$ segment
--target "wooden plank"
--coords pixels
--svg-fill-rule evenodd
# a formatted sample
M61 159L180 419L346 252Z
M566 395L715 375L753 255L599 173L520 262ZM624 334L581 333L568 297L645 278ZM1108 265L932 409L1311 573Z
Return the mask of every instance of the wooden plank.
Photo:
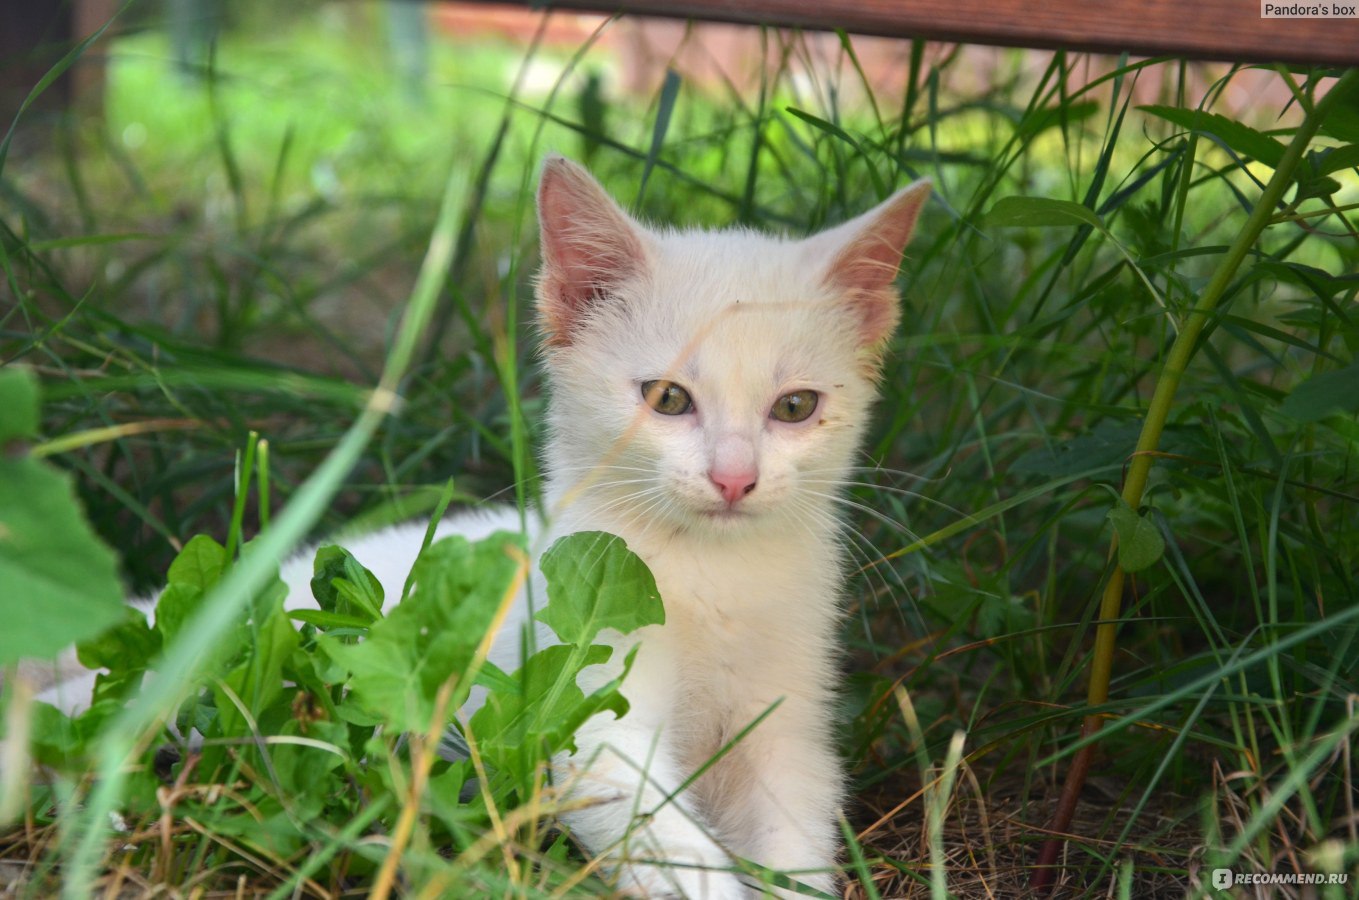
M565 9L829 30L840 28L853 33L1001 45L1157 56L1161 55L1248 62L1359 64L1359 16L1340 18L1263 18L1261 0L1143 0L1134 3L1109 0L855 0L839 3L811 0L549 0L529 3L501 0L536 9ZM1278 0L1282 5L1312 4L1340 5L1327 0ZM1359 4L1359 0L1343 0L1344 5Z

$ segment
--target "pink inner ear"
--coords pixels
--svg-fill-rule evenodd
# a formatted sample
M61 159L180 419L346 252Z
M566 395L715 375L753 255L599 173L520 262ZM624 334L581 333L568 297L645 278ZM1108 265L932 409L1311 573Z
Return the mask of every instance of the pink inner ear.
M911 236L920 211L930 195L931 185L926 181L919 181L898 192L876 208L841 228L851 232L848 241L836 254L827 273L827 282L844 293L845 301L859 321L861 346L875 347L889 337L899 318L899 297L893 286L904 249Z
M543 263L538 288L539 309L549 334L549 344L568 344L584 313L614 286L640 271L646 256L636 226L584 169L561 157L551 157L544 165L538 198Z

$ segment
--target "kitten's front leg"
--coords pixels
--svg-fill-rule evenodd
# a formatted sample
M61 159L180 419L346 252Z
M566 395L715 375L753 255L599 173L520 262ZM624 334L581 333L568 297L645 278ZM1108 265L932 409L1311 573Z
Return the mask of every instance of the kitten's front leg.
M828 722L829 698L785 697L776 709L733 749L733 763L741 774L737 789L726 791L717 819L724 831L733 835L731 850L760 864L783 873L810 887L834 894L837 880L836 863L841 841L837 822L843 797L841 764L830 739ZM772 890L775 896L792 898L802 896L793 891ZM752 709L751 720L768 708Z
M688 900L746 900L751 894L729 870L734 862L712 836L685 793L674 797L685 777L665 725L676 680L668 675L663 643L653 642L642 647L625 682L624 692L630 703L629 713L619 721L602 714L589 721L576 732L577 753L555 759L555 772L568 806L578 807L562 816L573 832L594 854L606 856L617 875L620 889L650 898L676 897ZM602 666L588 680L610 678L609 666ZM582 674L581 687L588 691L594 688ZM615 659L625 656L624 647L615 647Z

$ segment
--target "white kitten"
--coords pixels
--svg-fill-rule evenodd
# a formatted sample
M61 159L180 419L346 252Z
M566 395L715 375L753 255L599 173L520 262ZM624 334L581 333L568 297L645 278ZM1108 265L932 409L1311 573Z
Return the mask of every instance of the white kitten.
M632 709L621 721L599 715L580 730L576 758L559 762L573 797L606 800L566 820L586 846L615 858L622 884L645 893L717 898L747 897L749 890L731 873L731 853L777 870L810 870L798 880L827 891L833 888L843 782L831 732L844 556L835 499L864 433L882 347L900 316L892 280L930 185L916 182L859 219L805 240L786 240L745 231L655 232L630 219L583 169L559 157L544 165L538 199L543 261L537 292L551 393L546 463L551 535L598 529L619 535L651 567L666 609L666 623L613 639L613 661L581 676L587 692L618 674L627 649L641 645L623 689ZM765 713L769 714L674 802L663 802L733 738ZM652 859L691 867L648 865Z
M600 639L616 648L609 664L585 670L579 684L587 694L618 676L628 650L639 649L622 689L631 709L621 720L601 713L577 732L577 754L556 760L557 782L581 808L565 817L574 834L593 852L607 857L623 889L644 895L733 900L753 891L731 871L740 856L826 891L834 889L843 778L831 735L844 555L835 500L864 432L883 345L900 317L892 280L930 185L916 182L856 220L802 241L744 231L682 232L649 230L627 216L583 168L556 156L544 164L538 199L543 259L537 293L551 393L546 457L548 526L533 545L546 548L558 536L592 529L617 534L650 566L660 591L667 622L625 636L606 630ZM417 523L342 542L382 583L387 596L398 596L424 537ZM518 530L518 514L507 511L456 516L440 524L439 533L481 538L498 529ZM282 566L291 607L308 604L313 552L303 552ZM525 609L501 630L491 657L506 670L517 666ZM90 696L84 680L40 698L69 709ZM755 726L685 791L679 787L762 715ZM540 626L539 647L554 639ZM532 596L547 596L540 579Z

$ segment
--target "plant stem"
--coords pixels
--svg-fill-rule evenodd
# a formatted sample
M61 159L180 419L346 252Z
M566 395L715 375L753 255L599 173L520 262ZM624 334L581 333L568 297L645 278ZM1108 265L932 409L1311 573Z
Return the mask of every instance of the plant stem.
M1153 461L1178 385L1196 348L1200 333L1251 248L1269 223L1308 145L1333 107L1359 85L1359 69L1348 69L1304 118L1249 217L1186 318L1173 343L1156 384L1129 468L1121 497L1134 511L1140 506ZM1116 558L1117 534L1112 537L1109 554L1115 563L1102 595L1090 671L1087 704L1092 707L1102 706L1108 698L1125 575ZM1089 742L1074 757L1049 833L1066 833L1096 745ZM1054 836L1043 844L1030 884L1036 891L1047 891L1054 885L1058 871L1053 865L1064 841ZM1082 737L1099 732L1100 718L1087 715L1082 726Z

